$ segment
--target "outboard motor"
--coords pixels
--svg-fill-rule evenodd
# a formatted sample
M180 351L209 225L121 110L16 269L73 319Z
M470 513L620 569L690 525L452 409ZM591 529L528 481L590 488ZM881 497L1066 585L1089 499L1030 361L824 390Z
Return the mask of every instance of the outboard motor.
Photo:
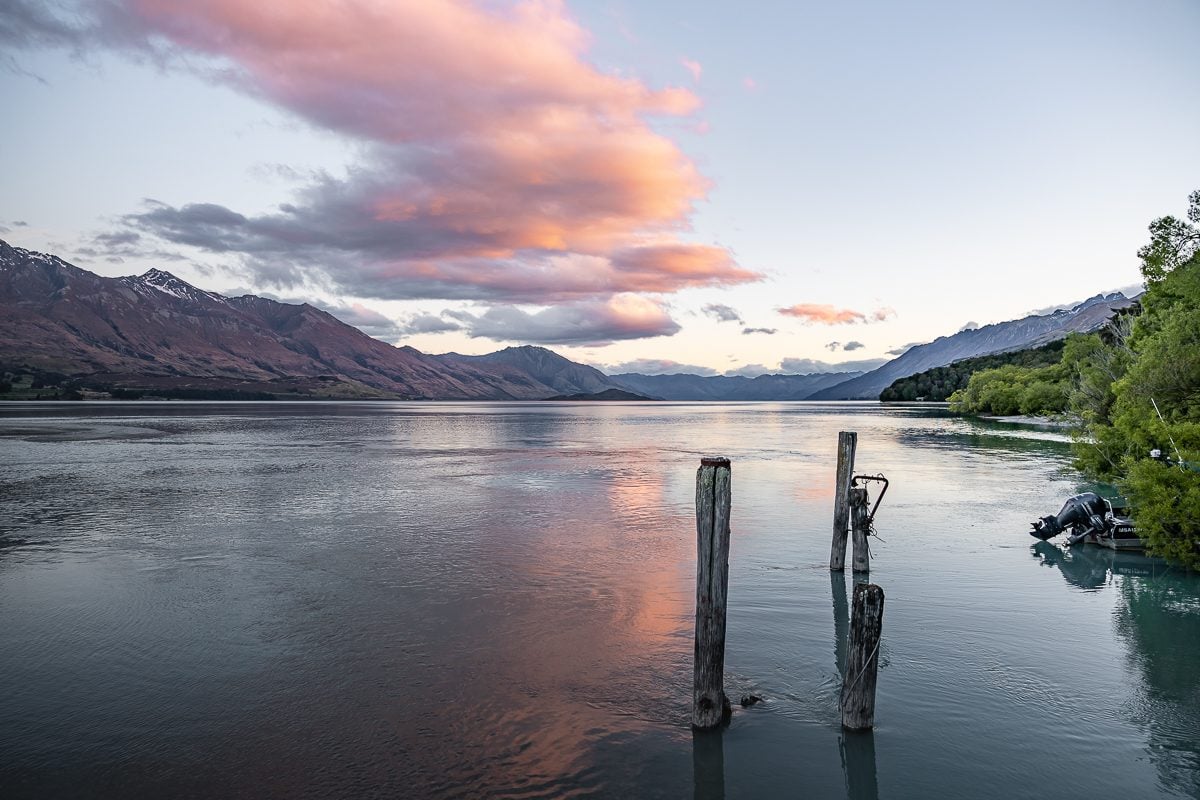
M1065 531L1069 528L1074 529L1072 544L1091 530L1103 530L1106 509L1103 499L1094 493L1089 492L1074 496L1068 499L1058 514L1054 516L1046 516L1032 523L1031 536L1045 541Z

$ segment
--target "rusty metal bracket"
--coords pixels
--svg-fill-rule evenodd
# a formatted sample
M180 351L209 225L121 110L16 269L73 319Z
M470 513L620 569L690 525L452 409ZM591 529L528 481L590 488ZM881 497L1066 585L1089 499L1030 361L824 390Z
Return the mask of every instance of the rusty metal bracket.
M851 481L851 486L855 486L860 481L866 482L869 481L881 482L883 486L868 517L868 523L872 524L875 515L889 486L889 481L882 473L877 475L853 475Z

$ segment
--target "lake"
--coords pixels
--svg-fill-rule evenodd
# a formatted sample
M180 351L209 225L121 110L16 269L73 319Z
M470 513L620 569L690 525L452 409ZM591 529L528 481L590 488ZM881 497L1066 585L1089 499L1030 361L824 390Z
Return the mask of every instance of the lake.
M1035 543L1028 524L1083 488L1069 466L1069 445L1059 433L954 418L935 408L854 403L643 404L197 403L3 404L0 415L0 797L331 797L991 798L1200 797L1200 579L1141 556ZM837 617L854 578L828 572L837 431L858 431L858 473L885 473L892 483L876 518L871 577L886 593L875 732L843 736L838 713ZM689 726L695 590L694 472L705 453L732 458L733 490L726 681L736 712L724 732L694 736ZM766 701L742 710L736 700L749 693Z

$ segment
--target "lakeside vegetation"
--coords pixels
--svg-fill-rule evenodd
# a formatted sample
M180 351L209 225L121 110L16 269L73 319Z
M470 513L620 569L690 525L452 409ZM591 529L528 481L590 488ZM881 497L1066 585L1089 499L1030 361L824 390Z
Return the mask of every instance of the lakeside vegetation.
M933 402L945 402L957 391L966 389L971 378L976 373L1008 366L1035 368L1052 366L1060 363L1064 344L1062 339L1040 347L963 359L945 366L933 368L895 381L881 393L880 400L885 402L922 400Z
M1057 349L1043 353L1049 363L1035 364L1011 363L972 372L962 388L955 390L947 399L952 410L964 413L1004 416L1013 415L1059 415L1069 411L1073 374L1071 366L1079 356L1079 349L1092 346L1084 342L1090 338L1079 334L1073 334L1058 343Z
M1147 290L1136 307L1116 316L1102 332L1086 335L1074 334L1065 341L1058 364L1044 366L1005 365L972 373L965 387L949 396L952 409L968 413L1013 414L1071 414L1080 424L1074 447L1077 467L1088 477L1116 483L1131 502L1141 535L1151 551L1194 569L1200 569L1200 227L1200 191L1191 194L1186 220L1168 216L1150 223L1151 242L1138 251ZM1162 458L1150 458L1151 450L1161 451Z

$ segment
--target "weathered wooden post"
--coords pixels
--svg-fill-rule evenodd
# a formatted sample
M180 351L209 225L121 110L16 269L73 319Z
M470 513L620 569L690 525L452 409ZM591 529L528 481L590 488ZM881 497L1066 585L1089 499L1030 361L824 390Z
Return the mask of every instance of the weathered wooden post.
M873 728L879 651L884 603L884 591L876 584L859 584L854 587L849 651L840 699L840 704L843 727L852 730L864 730Z
M692 724L694 728L704 729L716 727L729 719L732 710L723 688L724 654L725 650L731 493L731 466L728 458L706 457L701 460L696 483L697 557L697 577Z
M844 567L847 534L850 524L848 498L851 478L853 474L857 437L857 433L843 431L838 433L838 454L836 476L832 547L830 561L830 570L841 571Z
M867 489L854 487L849 490L849 499L853 536L852 568L854 572L870 572L870 561L867 537L869 533L870 523L869 518Z

